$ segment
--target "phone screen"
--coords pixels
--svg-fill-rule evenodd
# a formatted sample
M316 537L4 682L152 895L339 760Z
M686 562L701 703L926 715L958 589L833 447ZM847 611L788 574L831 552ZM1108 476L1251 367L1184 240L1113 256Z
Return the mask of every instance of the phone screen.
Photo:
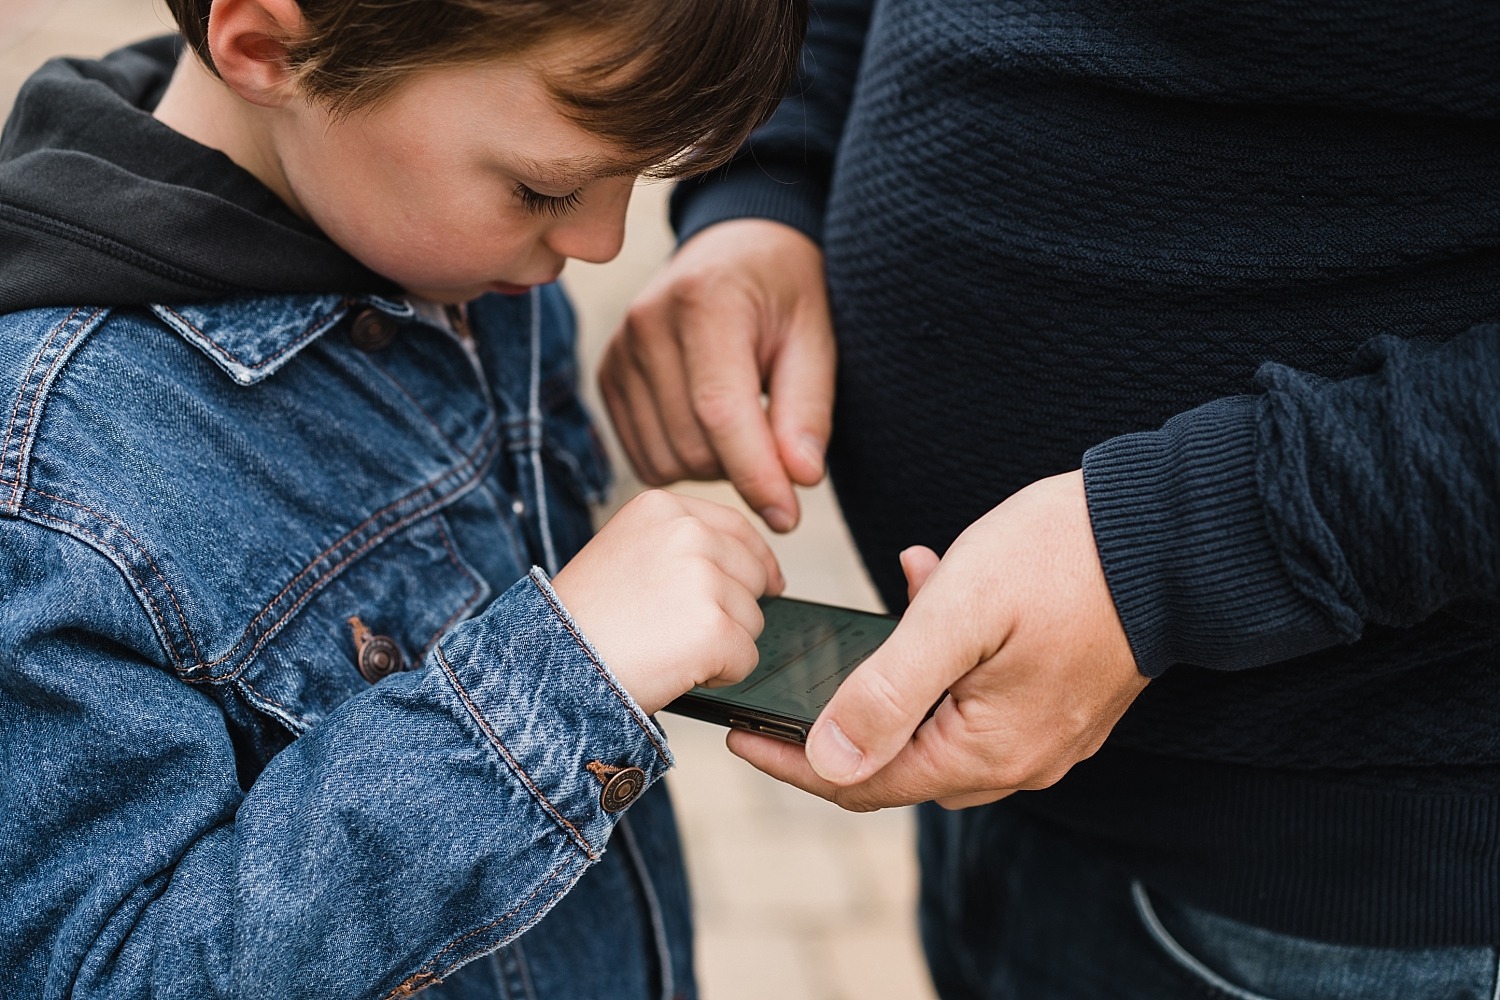
M888 637L898 622L888 616L788 598L771 598L760 601L766 624L756 644L761 658L757 667L746 679L732 686L713 688L695 687L691 698L719 703L728 708L741 707L811 723L831 698L838 685Z

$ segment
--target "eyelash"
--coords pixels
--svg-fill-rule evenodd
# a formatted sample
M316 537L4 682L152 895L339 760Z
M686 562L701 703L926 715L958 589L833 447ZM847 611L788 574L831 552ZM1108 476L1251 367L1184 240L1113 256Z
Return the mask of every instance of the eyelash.
M564 196L558 197L543 195L518 182L514 191L526 212L534 214L547 214L556 217L568 214L576 208L581 200L581 192L576 190Z

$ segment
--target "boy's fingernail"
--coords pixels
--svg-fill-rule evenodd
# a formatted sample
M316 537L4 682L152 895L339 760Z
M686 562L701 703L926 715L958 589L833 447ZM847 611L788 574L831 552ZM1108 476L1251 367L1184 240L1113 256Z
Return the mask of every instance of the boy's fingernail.
M823 470L825 458L825 443L816 435L809 433L805 433L799 439L798 448L803 457L821 474Z
M815 771L826 780L841 783L849 781L856 775L863 763L863 754L842 732L835 722L829 721L816 728L810 736L806 752L809 762Z
M759 513L763 520L774 530L779 532L791 530L794 526L794 522L789 512L782 508L773 506L760 509Z

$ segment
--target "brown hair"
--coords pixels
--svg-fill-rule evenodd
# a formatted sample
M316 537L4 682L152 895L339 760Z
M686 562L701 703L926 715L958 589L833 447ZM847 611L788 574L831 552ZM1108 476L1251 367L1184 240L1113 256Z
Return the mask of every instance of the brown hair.
M770 115L792 78L806 25L808 0L300 0L307 32L289 45L289 62L308 96L342 115L375 105L414 72L521 55L547 42L571 35L579 37L580 65L548 83L556 99L580 127L622 148L649 175L671 177L703 172L725 163L753 129ZM166 0L189 46L213 69L206 36L212 0Z

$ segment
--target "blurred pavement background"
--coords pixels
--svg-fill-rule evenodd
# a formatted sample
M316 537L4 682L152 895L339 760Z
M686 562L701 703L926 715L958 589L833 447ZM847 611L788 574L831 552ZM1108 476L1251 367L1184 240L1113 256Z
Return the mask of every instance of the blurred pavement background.
M704 1000L929 1000L934 997L921 960L913 915L916 886L912 822L908 809L855 816L764 777L723 749L722 729L691 720L663 716L679 766L668 778L680 815L696 899L700 983ZM45 60L55 55L96 56L122 44L170 30L170 16L154 0L0 0L0 113L7 113L20 83ZM576 301L586 373L619 322L630 300L669 253L673 242L665 220L666 185L641 186L631 209L624 252L610 265L570 264L563 280ZM803 493L804 521L794 533L770 539L786 574L789 595L880 611L826 486ZM618 477L614 506L640 489L606 426ZM676 489L740 506L732 490L721 484L680 484ZM586 390L602 418L590 375Z

